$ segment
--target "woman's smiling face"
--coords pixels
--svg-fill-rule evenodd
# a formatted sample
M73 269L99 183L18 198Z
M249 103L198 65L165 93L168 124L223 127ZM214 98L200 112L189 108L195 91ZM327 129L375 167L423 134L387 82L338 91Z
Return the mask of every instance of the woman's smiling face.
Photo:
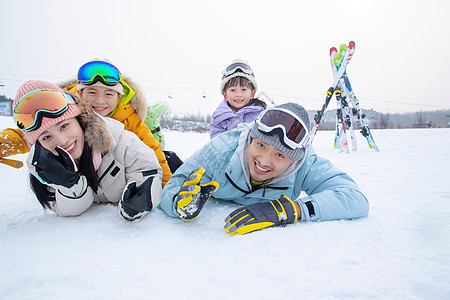
M55 148L58 146L62 148L70 154L74 160L79 159L82 154L84 146L84 133L76 117L64 120L50 127L41 134L38 138L39 143L45 148L52 152L53 154L57 155Z

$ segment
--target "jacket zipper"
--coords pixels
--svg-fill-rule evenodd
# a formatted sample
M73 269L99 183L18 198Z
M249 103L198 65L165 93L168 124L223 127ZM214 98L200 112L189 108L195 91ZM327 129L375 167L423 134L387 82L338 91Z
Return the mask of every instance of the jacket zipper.
M102 180L113 166L114 166L115 162L114 159L111 163L103 173L100 177L99 180L100 183Z

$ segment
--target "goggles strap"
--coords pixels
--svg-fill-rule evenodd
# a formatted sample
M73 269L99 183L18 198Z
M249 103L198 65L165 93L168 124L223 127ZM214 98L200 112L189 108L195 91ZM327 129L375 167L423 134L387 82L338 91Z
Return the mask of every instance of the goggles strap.
M119 104L125 105L129 103L131 99L135 96L135 92L129 84L121 77L121 78L120 82L122 83L124 95L121 100L118 101L114 110L107 116L110 117L114 116L117 111Z
M114 82L109 82L101 75L96 75L92 81L87 82L83 83L81 80L80 82L87 86L92 85L98 82L100 82L105 85L108 86L113 86L117 84L119 82L113 81Z
M41 127L42 121L44 117L49 118L57 118L64 114L68 109L68 106L66 106L61 109L55 112L48 112L44 110L37 111L35 114L34 119L34 123L30 126L22 130L29 132L37 129Z

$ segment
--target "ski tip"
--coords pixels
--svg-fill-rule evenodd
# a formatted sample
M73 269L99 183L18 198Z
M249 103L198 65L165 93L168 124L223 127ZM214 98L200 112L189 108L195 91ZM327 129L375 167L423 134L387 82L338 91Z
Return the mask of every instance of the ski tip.
M338 52L336 47L331 47L330 50L330 54L336 52L337 53Z
M338 70L339 68L342 63L342 57L338 52L333 58L333 63L337 68Z
M349 46L348 44L348 48L354 49L355 47L355 42L354 41L350 41Z

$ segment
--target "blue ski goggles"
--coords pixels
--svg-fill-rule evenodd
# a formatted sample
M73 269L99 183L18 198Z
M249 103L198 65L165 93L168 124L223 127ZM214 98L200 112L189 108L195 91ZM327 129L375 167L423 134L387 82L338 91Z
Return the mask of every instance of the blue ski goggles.
M278 134L280 138L281 143L289 149L305 148L308 144L310 140L310 136L308 128L297 116L290 111L282 108L274 108L262 112L256 120L256 123L260 131L269 135Z
M91 85L100 80L104 84L109 86L113 86L117 84L121 81L121 74L117 67L107 62L103 61L90 61L80 67L77 76L78 82L87 85Z
M43 117L50 118L57 118L64 114L68 109L68 104L77 104L70 95L62 93L56 90L48 89L38 89L26 94L20 98L14 107L13 112L13 120L19 128L25 131L32 131L38 129L41 125Z
M230 64L223 72L223 74L222 79L223 79L237 72L238 70L244 73L249 75L254 76L254 73L251 67L245 63L241 62L237 62Z

